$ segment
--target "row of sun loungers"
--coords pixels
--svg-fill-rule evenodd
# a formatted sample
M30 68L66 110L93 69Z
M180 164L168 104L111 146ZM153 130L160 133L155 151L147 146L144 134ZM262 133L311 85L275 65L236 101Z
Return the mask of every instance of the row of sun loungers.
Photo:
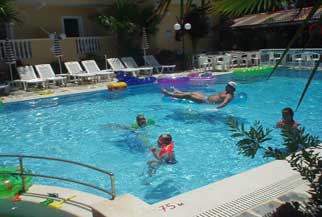
M89 60L81 61L81 65L78 61L66 62L64 64L67 70L67 74L62 74L56 75L50 64L43 64L32 66L16 67L21 80L16 80L15 82L22 85L25 91L27 90L29 84L40 84L45 87L48 87L50 83L65 85L67 81L82 82L86 80L98 81L102 79L111 80L113 79L114 73L120 71L132 73L133 76L144 74L152 75L154 68L156 72L173 71L176 65L161 65L157 62L153 56L146 56L146 62L152 66L139 67L135 61L132 57L123 57L122 61L117 58L110 58L105 61L112 67L109 69L101 70L96 63L95 60ZM36 71L39 76L36 75Z
M172 72L173 72L176 66L177 65L161 65L152 55L148 55L143 57L145 62L148 66L140 67L136 64L135 60L131 57L124 57L120 60L117 58L112 58L106 59L106 60L110 66L111 66L114 71L126 71L134 73L137 72L140 74L145 74L152 75L153 71L153 68L157 73Z

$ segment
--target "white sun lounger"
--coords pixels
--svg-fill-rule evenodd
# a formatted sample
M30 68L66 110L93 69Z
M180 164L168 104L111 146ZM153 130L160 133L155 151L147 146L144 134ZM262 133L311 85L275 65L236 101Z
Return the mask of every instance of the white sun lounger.
M155 56L149 55L147 56L143 56L144 59L146 63L150 66L154 67L157 72L159 73L163 73L164 71L173 72L176 66L177 65L162 65L153 57Z
M82 68L79 62L75 61L70 61L72 62L65 62L64 64L68 72L68 75L69 79L75 79L76 82L80 80L81 81L85 80L86 79L92 79L97 80L97 76L96 73L88 73L82 69Z
M106 60L111 67L114 71L119 72L117 71L129 72L134 76L136 76L136 72L139 72L139 70L135 68L126 68L121 61L117 58L110 58L106 59Z
M41 79L37 77L35 72L33 66L25 66L21 67L17 67L17 71L19 75L20 79L21 80L15 80L16 83L18 83L22 84L25 91L29 90L28 89L28 85L31 84L42 84L44 88L45 87L47 86L47 82L45 79Z
M81 61L81 62L87 73L94 73L98 76L100 77L104 77L105 76L111 80L112 79L112 75L114 75L114 71L110 70L112 69L100 70L100 69L96 63L95 60L83 60L85 61Z
M153 67L140 67L136 64L135 60L131 57L122 57L121 59L124 64L127 68L134 68L138 70L144 74L152 75L153 71Z
M35 65L35 67L41 79L47 80L47 81L56 83L57 82L61 82L62 85L66 84L66 78L61 76L56 76L50 64L38 64L40 65Z

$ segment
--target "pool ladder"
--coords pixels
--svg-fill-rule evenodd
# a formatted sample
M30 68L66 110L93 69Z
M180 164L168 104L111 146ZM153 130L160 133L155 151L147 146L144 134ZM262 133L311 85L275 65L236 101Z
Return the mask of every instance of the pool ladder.
M18 175L20 176L22 180L23 192L25 192L25 185L26 187L25 178L27 176L38 177L61 180L67 182L75 183L81 185L89 187L108 194L111 196L111 200L114 200L116 196L115 189L115 181L114 174L108 171L86 164L74 161L56 158L39 156L21 155L12 155L0 154L0 158L17 158L19 161L19 166L20 170L16 172L1 172L0 170L0 174ZM64 178L56 176L46 175L26 172L24 168L24 159L37 159L54 161L67 163L80 166L83 167L102 173L108 176L110 180L111 189L110 191L106 190L105 189L98 186L83 182L67 178Z

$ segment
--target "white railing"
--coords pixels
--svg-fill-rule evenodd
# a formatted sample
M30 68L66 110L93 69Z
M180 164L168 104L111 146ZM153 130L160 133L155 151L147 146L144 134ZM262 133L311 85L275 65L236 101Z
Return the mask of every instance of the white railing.
M26 39L28 40L12 40L13 44L14 53L17 59L23 60L22 59L32 58L32 55L31 40ZM1 40L0 43L0 61L4 60L5 56L5 40Z
M293 49L289 49L289 50L281 62L280 66L296 66L299 64L299 60L301 65L302 66L312 66L312 62L307 61L307 59L303 58L306 54L310 54L310 53L322 55L322 48L304 48L306 49L300 48L291 48ZM261 49L260 52L260 59L261 65L273 65L278 61L285 50L286 49ZM300 59L297 55L298 54L302 54L301 55Z
M101 37L79 37L81 38L76 38L76 44L77 54L95 53L97 53L101 51L101 42L100 44Z

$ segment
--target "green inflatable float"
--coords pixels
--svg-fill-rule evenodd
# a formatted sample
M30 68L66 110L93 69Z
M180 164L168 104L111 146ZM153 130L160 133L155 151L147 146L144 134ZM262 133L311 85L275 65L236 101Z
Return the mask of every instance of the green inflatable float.
M146 124L146 126L155 125L155 121L151 119L147 119ZM136 123L135 123L131 125L131 130L135 130L141 127Z
M10 198L14 197L23 190L23 188L22 179L20 175L2 174L0 174L0 199L6 198ZM13 168L0 168L0 172L4 172L19 173L19 169ZM30 176L25 176L25 190L26 190L32 185L31 180L32 182L32 177Z
M269 75L272 71L274 67L268 66L264 67L256 67L244 69L235 69L233 72L234 76L243 76L241 77L248 76L258 76Z

